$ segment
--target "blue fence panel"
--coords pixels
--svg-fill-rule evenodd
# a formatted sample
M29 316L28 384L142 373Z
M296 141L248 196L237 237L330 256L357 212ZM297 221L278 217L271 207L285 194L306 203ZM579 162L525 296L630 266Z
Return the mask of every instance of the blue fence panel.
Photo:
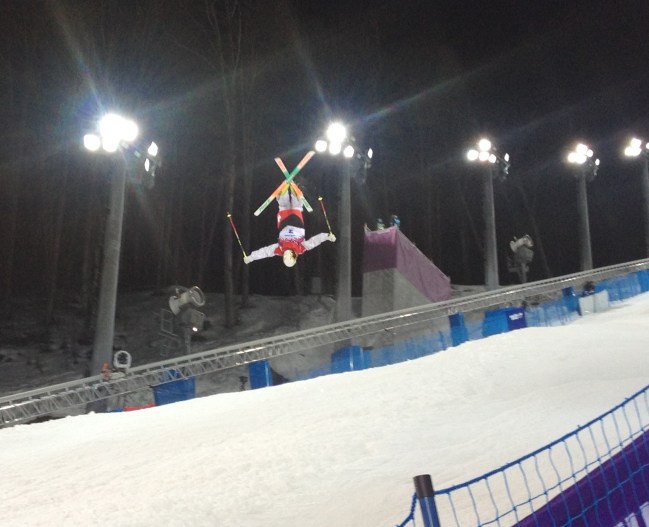
M602 527L616 527L649 526L649 385L608 412L544 447L500 468L467 482L435 492L435 512L439 515L441 527L519 526L524 527L586 527L596 525Z

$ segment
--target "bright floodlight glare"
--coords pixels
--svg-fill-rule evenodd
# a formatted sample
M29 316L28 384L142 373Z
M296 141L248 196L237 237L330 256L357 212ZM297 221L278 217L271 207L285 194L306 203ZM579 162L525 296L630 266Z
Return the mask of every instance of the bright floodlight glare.
M116 152L119 146L119 140L117 137L107 136L103 136L102 139L102 146L103 150L109 153L113 153Z
M588 151L588 147L585 145L580 143L576 146L575 151L579 154L581 154L586 155Z
M478 142L478 146L481 151L488 151L490 150L492 145L491 143L488 139L484 138Z
M316 140L315 147L316 151L320 153L326 152L328 145L327 141L321 139L317 141Z
M585 154L576 152L571 152L568 157L568 161L575 164L583 164L586 162L587 158Z
M592 157L593 156L593 152L592 149L588 149L586 153L586 154L588 157Z
M330 154L333 155L337 155L341 152L342 148L342 144L339 142L331 142L328 149Z
M496 155L492 153L489 157L489 162L493 164L495 164L497 160L497 159Z
M137 125L132 120L126 119L114 113L104 115L99 123L99 131L102 138L110 138L111 141L115 140L119 143L120 140L131 142L136 138L139 132Z
M156 157L158 153L158 145L154 142L152 142L148 148L147 153L152 157Z
M149 172L150 168L150 162L148 158L146 158L144 163L144 167L146 172Z
M369 148L367 152L367 157L370 159L372 159L373 155L373 149L371 148Z
M86 134L83 138L84 147L91 151L97 151L101 146L101 139L95 134Z
M133 142L137 137L139 133L138 127L134 121L126 119L124 119L122 124L121 135L121 139L129 143Z
M641 140L637 138L632 138L630 141L630 146L638 148L642 147L641 146Z
M625 148L624 152L625 156L630 157L635 157L639 155L641 151L640 148L632 145L630 145Z
M354 149L351 145L347 145L344 149L343 153L344 157L349 159L349 158L353 157L354 153Z
M345 126L338 122L335 122L330 125L327 130L326 135L330 142L335 143L343 143L347 136L347 131Z
M509 162L510 157L508 153L505 153L504 158L505 162Z
M479 154L478 159L483 162L488 160L489 158L489 152L485 151L480 151Z
M595 160L595 165L598 166L599 166L600 162L600 160L598 159Z
M473 161L477 160L479 155L478 151L474 149L470 149L467 153L467 157L469 161Z

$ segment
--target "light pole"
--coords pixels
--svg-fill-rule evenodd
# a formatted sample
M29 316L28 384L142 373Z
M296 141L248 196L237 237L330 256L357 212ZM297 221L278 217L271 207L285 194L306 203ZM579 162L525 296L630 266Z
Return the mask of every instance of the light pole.
M588 212L587 193L587 183L592 181L596 177L600 162L598 158L593 158L593 150L586 145L579 143L574 150L569 153L567 157L568 162L577 166L576 174L577 184L577 191L579 218L579 233L580 245L581 267L582 272L593 268L591 244Z
M157 165L156 157L159 149L155 143L151 143L146 151L139 150L134 144L139 132L137 125L131 120L114 114L108 114L100 119L96 133L86 134L83 139L84 147L93 152L102 152L108 154L120 154L120 162L115 164L111 175L109 211L105 232L103 258L96 327L93 345L93 352L90 370L90 375L99 375L105 366L113 363L112 357L114 336L114 329L124 207L127 166L127 155L143 161L143 168L153 176Z
M637 138L632 138L623 153L628 157L641 157L643 162L642 169L642 191L644 203L644 224L645 246L645 256L649 256L649 143L645 143L643 148L643 141Z
M345 162L343 166L340 184L339 241L336 298L336 311L335 316L337 323L351 319L352 280L351 263L351 179L354 168L351 162ZM316 142L315 147L316 151L321 153L328 152L335 157L341 153L346 160L357 159L361 161L364 169L369 168L373 153L371 149L365 152L358 149L353 138L348 135L347 128L341 123L335 122L330 124L326 132L326 139L321 139Z
M483 138L477 142L477 149L468 150L467 155L468 161L487 163L488 169L483 181L483 211L485 228L484 249L485 254L484 269L486 290L492 290L499 287L497 248L493 183L494 174L504 179L510 169L509 154L499 155L489 139Z

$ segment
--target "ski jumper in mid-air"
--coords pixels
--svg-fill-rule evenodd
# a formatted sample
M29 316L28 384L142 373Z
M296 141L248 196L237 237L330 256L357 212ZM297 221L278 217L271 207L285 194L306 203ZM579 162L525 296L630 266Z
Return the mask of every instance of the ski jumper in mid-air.
M318 246L328 240L335 243L336 238L333 233L320 233L306 240L303 216L303 203L287 186L286 191L276 197L279 209L277 215L277 226L279 233L277 243L272 244L254 251L243 258L246 265L252 261L275 256L282 256L284 265L291 267L295 265L299 255Z

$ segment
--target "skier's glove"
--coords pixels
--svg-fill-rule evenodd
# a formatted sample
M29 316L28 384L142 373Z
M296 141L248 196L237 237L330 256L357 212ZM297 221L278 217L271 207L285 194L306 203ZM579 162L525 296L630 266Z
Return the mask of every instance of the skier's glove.
M245 264L249 264L252 260L250 256L244 256L244 258L243 259Z
M328 239L330 240L328 241L334 242L336 241L336 237L333 233L329 233Z

